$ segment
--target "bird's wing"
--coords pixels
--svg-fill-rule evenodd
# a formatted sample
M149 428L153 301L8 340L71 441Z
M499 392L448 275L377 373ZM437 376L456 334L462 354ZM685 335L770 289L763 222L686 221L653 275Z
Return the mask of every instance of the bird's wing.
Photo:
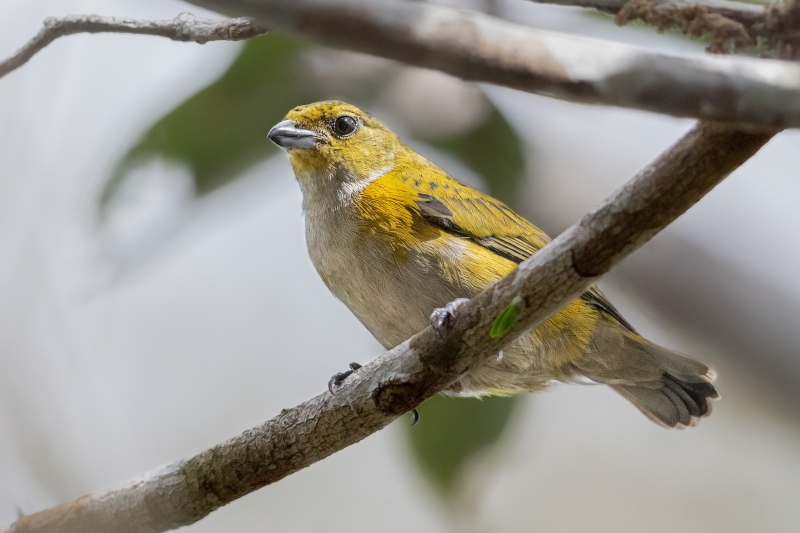
M422 216L431 223L468 238L498 255L518 264L532 255L549 242L549 238L545 233L501 202L470 187L463 184L448 176L441 177L436 181L427 183L423 190L421 181L414 181L417 196L415 202ZM580 297L586 304L602 314L618 322L630 331L635 332L632 326L606 298L596 286L592 286Z
M433 224L466 237L495 253L516 263L523 261L543 247L549 240L546 234L501 202L449 177L427 183L423 190L419 185L415 187L417 193L415 203L424 219Z

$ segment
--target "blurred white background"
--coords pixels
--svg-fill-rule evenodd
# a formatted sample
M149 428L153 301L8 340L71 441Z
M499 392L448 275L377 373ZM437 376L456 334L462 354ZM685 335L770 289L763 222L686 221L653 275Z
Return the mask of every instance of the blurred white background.
M160 116L224 72L242 45L233 43L190 44L143 36L83 35L59 39L22 69L0 80L0 526L12 523L18 511L27 513L62 502L200 451L321 392L330 376L351 361L366 361L381 352L379 345L321 283L306 256L299 194L287 160L281 155L250 169L245 177L196 201L185 168L157 161L131 175L113 202L107 223L98 224L96 198L124 151ZM798 416L800 287L796 274L800 261L799 133L786 131L677 222L608 276L601 286L634 325L648 338L713 363L722 397L710 418L687 431L666 431L650 423L622 398L602 387L559 386L527 400L500 444L479 462L465 489L463 514L448 512L417 472L398 428L392 427L324 461L230 505L191 527L192 531L444 531L462 529L478 531L795 532L800 526L800 429ZM498 88L486 91L529 144L530 178L518 192L523 211L551 233L557 233L623 183L691 126L691 122L631 111L581 106ZM45 16L82 12L163 20L192 7L174 0L17 1L0 2L0 57L9 54L35 33ZM520 23L610 39L681 54L702 54L702 45L613 24L578 11L510 1L494 3L497 12ZM386 107L409 105L396 99Z

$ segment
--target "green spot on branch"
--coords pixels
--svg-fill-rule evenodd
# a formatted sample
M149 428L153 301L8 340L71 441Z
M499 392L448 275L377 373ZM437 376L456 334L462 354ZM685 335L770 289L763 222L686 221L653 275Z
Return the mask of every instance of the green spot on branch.
M520 312L525 308L525 302L520 296L516 296L512 301L499 315L494 322L489 333L491 338L499 338L505 335L516 321L518 319Z

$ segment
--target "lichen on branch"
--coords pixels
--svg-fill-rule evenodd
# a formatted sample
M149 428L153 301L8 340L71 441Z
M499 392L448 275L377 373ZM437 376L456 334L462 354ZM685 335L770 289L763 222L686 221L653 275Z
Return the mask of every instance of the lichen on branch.
M698 4L667 4L657 3L651 0L630 0L615 16L615 24L622 26L638 20L652 26L660 33L674 28L691 37L699 38L710 36L711 40L706 50L713 53L730 53L741 48L754 47L757 43L757 39L750 26L721 14L710 11L706 6Z
M707 52L723 54L746 48L761 48L763 57L790 60L800 57L800 0L780 0L764 7L763 12L738 11L712 8L708 5L696 3L667 3L656 0L630 0L615 14L615 23L621 26L638 21L654 27L660 33L670 30L677 30L690 37L697 38L710 37Z
M765 51L764 56L778 59L795 60L800 58L800 0L780 0L765 7L766 17L761 27L764 37Z

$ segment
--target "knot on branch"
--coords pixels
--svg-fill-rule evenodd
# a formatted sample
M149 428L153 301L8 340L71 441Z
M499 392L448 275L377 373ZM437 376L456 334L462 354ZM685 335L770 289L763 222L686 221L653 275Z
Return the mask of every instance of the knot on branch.
M268 32L268 28L257 23L254 19L248 18L238 18L230 20L226 25L221 25L217 28L216 33L222 40L228 40L232 41L245 40Z
M752 23L760 18L737 20L723 14L710 12L707 7L697 4L659 4L651 0L631 0L619 11L615 18L615 24L622 26L638 20L652 26L660 33L670 29L676 29L691 37L700 38L708 35L712 39L706 50L712 53L729 53L740 48L755 46L758 40Z
M208 41L207 37L197 30L208 30L207 26L215 27L215 24L207 24L203 24L203 20L198 18L192 14L187 12L179 13L171 22L174 32L173 39L186 42L194 41L200 44L204 44ZM206 25L206 29L201 27Z
M414 408L424 396L424 392L420 384L411 382L406 380L395 379L386 382L377 387L373 393L372 398L376 406L381 412L392 415L398 416L407 412Z
M265 33L269 30L250 18L237 18L225 21L218 21L199 18L187 11L176 16L171 22L174 32L171 38L181 41L190 41L202 44L212 41L222 40L227 41L235 41L248 39Z

